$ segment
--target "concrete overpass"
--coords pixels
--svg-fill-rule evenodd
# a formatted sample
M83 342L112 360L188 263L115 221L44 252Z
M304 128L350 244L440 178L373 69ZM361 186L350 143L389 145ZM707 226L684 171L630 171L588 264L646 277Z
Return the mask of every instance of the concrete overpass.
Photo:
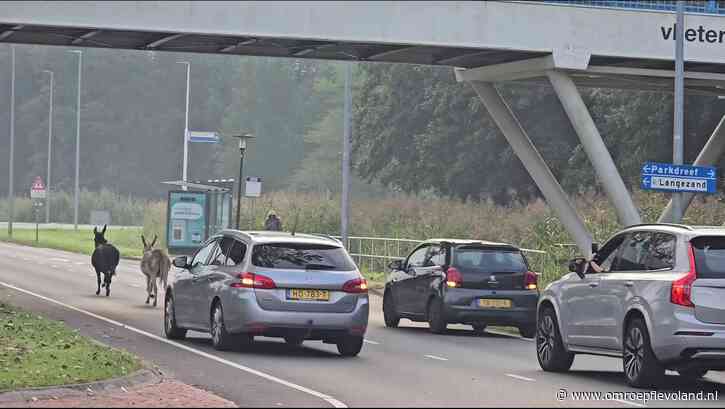
M639 223L640 217L580 95L579 86L666 91L673 90L674 13L656 10L580 7L574 2L483 1L467 2L375 2L216 2L196 1L174 2L84 2L66 1L38 2L0 1L0 42L29 44L284 57L454 66L458 80L470 82L520 159L583 252L589 253L592 238L558 182L493 84L510 80L534 86L553 86L623 225ZM718 14L689 13L686 18L686 93L720 96L725 85L725 17ZM695 163L708 165L722 155L724 138L716 131Z

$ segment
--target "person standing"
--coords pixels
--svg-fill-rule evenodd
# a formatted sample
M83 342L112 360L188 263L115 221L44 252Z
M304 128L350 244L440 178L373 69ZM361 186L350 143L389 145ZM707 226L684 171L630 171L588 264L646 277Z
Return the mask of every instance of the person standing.
M274 210L270 210L268 213L267 218L265 222L265 230L272 231L282 231L282 223L280 219Z

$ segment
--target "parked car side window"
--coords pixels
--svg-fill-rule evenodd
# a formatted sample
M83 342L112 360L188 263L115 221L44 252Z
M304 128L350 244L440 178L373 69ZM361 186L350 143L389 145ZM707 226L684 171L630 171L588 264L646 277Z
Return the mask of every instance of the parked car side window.
M425 260L425 257L428 251L428 246L417 249L409 257L406 263L406 267L422 267Z
M642 271L646 270L646 259L649 252L650 243L652 234L648 232L635 232L628 235L610 271Z
M423 265L427 267L439 266L443 266L445 263L445 251L438 245L433 245L428 248L429 250L426 255L425 260Z
M234 242L226 260L226 266L233 266L242 263L245 257L247 248L246 244L235 239Z
M217 244L217 240L213 240L205 246L200 249L195 255L191 264L192 267L195 267L199 265L204 265L212 252L215 248Z
M223 237L219 242L219 246L215 250L212 257L209 259L211 260L209 264L218 266L225 265L226 263L227 256L233 244L234 240L227 237Z
M674 267L675 249L676 239L674 235L663 233L652 233L646 260L646 266L648 271L670 269Z
M605 245L596 255L595 260L605 272L611 271L612 267L614 261L617 257L624 241L626 237L625 235L621 235L611 239ZM594 272L591 269L590 272Z

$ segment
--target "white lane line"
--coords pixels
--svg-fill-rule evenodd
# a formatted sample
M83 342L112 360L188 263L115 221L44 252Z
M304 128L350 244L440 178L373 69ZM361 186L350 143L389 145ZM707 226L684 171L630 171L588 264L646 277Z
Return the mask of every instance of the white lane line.
M633 402L625 400L615 399L612 400L620 403L625 404L632 406L639 407L647 407L646 405Z
M448 361L448 359L446 358L433 355L424 355L425 358L427 358L435 360L444 361Z
M87 263L83 262L76 262L73 264L80 265L84 265Z
M325 401L336 408L347 408L348 406L342 402L330 396L305 387L236 363L182 344L153 334L105 317L32 292L0 281L0 285L35 297L56 304L60 306L89 316L105 322L128 330L158 341L215 361L285 386L321 399Z
M504 374L508 377L509 377L520 380L531 382L535 382L535 379L529 378L523 376L512 374Z
M51 258L48 260L52 261L67 262L65 263L70 262L70 260L62 258Z
M367 343L373 345L379 345L380 343L378 342L366 339L364 339L364 343Z

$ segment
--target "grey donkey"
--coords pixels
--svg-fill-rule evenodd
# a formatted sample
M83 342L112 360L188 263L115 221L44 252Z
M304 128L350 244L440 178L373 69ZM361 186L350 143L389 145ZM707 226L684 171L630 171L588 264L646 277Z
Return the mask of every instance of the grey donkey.
M156 308L158 295L157 280L160 280L165 289L167 284L168 274L170 270L171 266L170 260L165 251L161 249L153 249L158 237L155 235L153 240L149 245L142 234L141 238L144 248L141 264L141 270L146 277L147 283L147 290L148 296L145 303L149 304L150 299L153 298L153 306Z

